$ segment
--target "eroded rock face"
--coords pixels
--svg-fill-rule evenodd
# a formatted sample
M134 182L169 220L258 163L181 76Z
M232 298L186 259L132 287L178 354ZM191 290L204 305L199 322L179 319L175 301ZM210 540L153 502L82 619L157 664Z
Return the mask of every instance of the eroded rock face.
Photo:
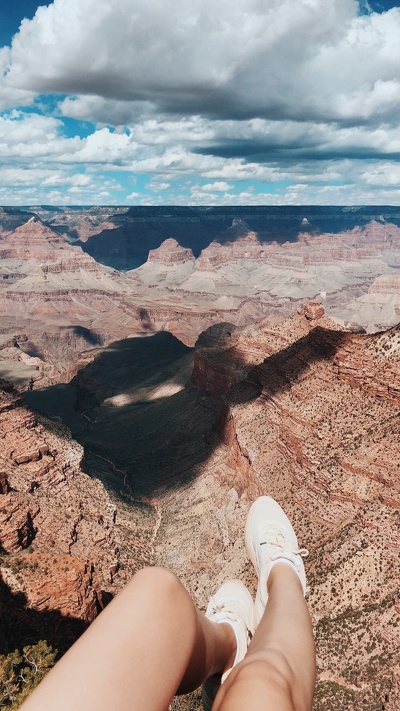
M324 711L334 703L335 709L389 707L400 676L399 658L397 654L399 618L398 553L400 542L399 434L400 339L398 326L384 333L372 335L349 333L323 316L315 320L311 319L305 313L279 323L268 320L240 329L232 329L228 346L226 332L221 332L221 349L216 343L200 351L204 360L195 361L194 379L221 400L219 432L222 441L203 466L201 475L185 495L189 508L188 515L179 514L183 503L177 493L161 503L162 516L157 549L158 558L179 572L201 604L227 578L240 577L255 591L257 581L244 551L243 530L248 508L256 495L267 494L278 500L293 522L300 544L311 550L306 565L309 587L309 604L315 626L319 678L314 709ZM175 556L179 537L174 522L176 516L186 539ZM190 540L189 530L196 530L196 544ZM206 361L206 371L195 370ZM309 312L319 311L312 304Z
M386 294L391 295L396 294L400 294L400 275L392 275L390 276L383 276L377 277L371 285L369 289L369 294Z
M66 617L71 617L89 623L93 621L103 606L103 600L100 582L94 573L94 566L89 562L73 556L52 554L36 551L31 554L17 559L18 563L7 559L3 562L1 570L2 579L11 589L18 586L18 591L23 593L29 602L29 606L38 612L56 611Z
M212 241L195 260L191 249L180 245L172 236L150 252L146 263L126 273L102 266L80 248L72 245L36 217L32 218L9 233L3 232L0 242L1 267L0 272L0 372L24 390L32 379L35 387L67 381L75 374L80 353L139 332L169 331L191 347L200 333L215 323L229 322L242 326L265 317L286 317L292 315L310 299L321 301L326 313L334 315L342 324L373 331L395 324L399 320L400 308L396 270L400 260L400 230L395 224L375 222L343 232L320 234L312 230L312 223L304 223L295 242L275 241L253 231L242 220L234 218L230 227L221 234L221 242ZM118 228L103 231L103 238L115 239ZM86 216L92 228L100 216L89 212Z
M7 494L10 490L10 486L8 481L7 474L4 472L0 472L0 494Z
M9 553L19 551L27 548L35 538L34 520L38 514L40 510L38 506L28 504L23 496L11 493L1 499L0 522L0 544L3 550Z
M156 515L149 506L146 514L137 513L126 520L126 511L121 503L113 500L98 479L89 478L82 470L83 449L60 424L43 419L29 411L20 395L6 381L0 381L0 437L2 444L0 455L0 543L2 554L0 558L0 576L11 592L25 594L28 607L38 611L57 611L62 615L90 622L102 607L103 592L113 593L126 581L137 568L151 561L152 555L151 537Z
M166 265L171 265L189 261L194 261L194 256L192 250L180 246L176 239L168 238L156 249L149 251L148 260L150 262L160 262Z
M301 308L299 313L305 316L309 321L314 321L323 317L324 315L324 310L323 306L320 302L316 301L311 301L305 305Z
M203 610L211 593L228 578L240 577L255 593L257 578L246 556L243 533L248 507L258 494L269 494L281 503L294 524L300 543L311 550L306 563L309 586L309 601L316 632L319 678L315 710L324 711L332 704L339 711L389 704L399 679L399 662L394 651L398 642L398 552L400 544L399 431L400 328L373 335L351 333L322 314L320 306L314 303L290 320L266 319L239 329L228 323L212 327L200 339L191 384L175 365L163 384L156 376L112 398L112 407L120 408L123 433L135 433L133 459L118 465L109 462L109 476L129 486L130 465L153 466L154 432L163 433L157 445L158 471L171 478L153 494L146 526L139 507L131 506L119 530L118 521L125 511L120 501L112 514L100 482L89 480L80 471L64 472L65 480L49 486L41 485L26 492L26 482L36 481L39 466L50 465L50 453L64 451L55 431L40 430L45 422L31 417L17 392L7 388L0 409L5 422L19 412L24 444L26 436L30 451L41 451L30 439L38 428L38 441L49 446L40 459L0 462L12 489L2 495L5 516L13 503L22 502L15 519L21 528L30 511L36 536L30 544L35 552L53 556L54 566L65 567L64 557L79 558L77 589L72 591L72 610L82 601L89 620L94 600L88 580L99 599L95 580L114 579L99 589L118 588L135 568L153 560L176 571ZM15 555L25 563L26 571L8 566L4 574L16 591L30 591L39 605L47 604L43 576L32 584L29 547L4 557L7 562ZM190 439L190 446L170 448L172 438ZM57 603L60 610L70 593L68 580ZM151 436L138 426L144 416L150 424ZM178 466L189 473L178 481L174 476ZM11 428L3 425L6 439L17 429L15 422ZM5 452L20 451L8 438ZM14 526L9 546L19 539ZM97 408L99 433L101 426L101 401ZM98 398L108 397L106 383ZM125 564L117 573L111 562ZM143 408L128 406L145 401ZM93 447L96 430L90 429ZM55 508L46 508L50 497ZM45 477L55 478L50 469Z

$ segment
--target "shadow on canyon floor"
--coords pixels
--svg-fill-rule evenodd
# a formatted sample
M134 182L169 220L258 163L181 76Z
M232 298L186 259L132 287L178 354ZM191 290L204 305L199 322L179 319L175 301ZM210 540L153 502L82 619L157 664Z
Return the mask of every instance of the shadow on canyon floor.
M221 402L190 385L192 351L166 332L116 342L106 348L69 383L26 393L26 399L32 408L46 415L59 417L71 429L73 437L84 446L86 470L100 479L121 498L150 497L189 484L197 475L199 465L209 458L218 441L217 428L221 413ZM263 363L252 368L244 381L232 387L225 397L230 404L247 403L261 396L268 398L288 388L320 360L332 356L339 345L353 335L316 328L293 344L267 357ZM224 367L229 367L229 348L225 353ZM235 351L235 363L237 367L239 358Z
M165 331L116 342L101 350L94 360L81 370L71 382L25 393L26 400L33 409L47 416L60 418L71 430L73 437L84 446L86 471L99 478L120 497L150 497L163 490L182 486L196 477L198 464L208 458L214 445L215 437L213 433L218 414L218 403L214 398L206 397L191 387L185 387L190 377L192 365L192 350Z

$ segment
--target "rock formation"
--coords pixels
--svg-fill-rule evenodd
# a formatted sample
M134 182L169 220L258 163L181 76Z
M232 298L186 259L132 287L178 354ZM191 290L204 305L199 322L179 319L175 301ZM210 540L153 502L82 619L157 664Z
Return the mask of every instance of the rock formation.
M400 278L398 274L377 276L370 285L367 292L346 304L339 309L333 309L333 315L337 315L342 322L347 326L358 323L363 323L367 331L371 332L382 330L390 324L398 323L400 319Z
M7 580L41 605L44 578L37 579L36 592L31 592L31 568L22 566L22 573L4 565L14 557L26 560L39 553L53 556L52 562L65 567L65 556L81 561L75 574L80 586L72 593L72 609L99 580L99 589L113 590L121 585L135 567L149 560L169 566L180 575L200 606L205 608L209 594L228 577L241 577L255 591L256 577L244 553L243 526L251 500L260 493L275 496L293 521L301 544L311 551L307 563L309 602L316 630L319 678L314 711L372 709L383 706L393 710L400 669L397 651L399 621L398 550L400 545L399 473L400 331L398 326L382 333L362 334L345 331L341 325L328 319L320 302L307 303L295 317L284 320L270 317L240 328L228 323L212 326L200 337L194 355L193 373L190 379L190 353L151 370L143 346L151 342L159 359L170 339L165 333L99 349L97 359L86 364L74 380L76 404L85 413L78 428L91 474L101 471L113 493L112 504L118 506L115 524L101 483L79 472L70 455L74 472L51 467L57 449L57 458L66 446L54 438L63 428L32 417L15 390L5 390L0 425L17 412L23 422L21 444L17 446L10 439L18 428L5 429L7 458L0 465L4 546L9 552L2 558ZM47 497L68 502L69 517L57 508L57 524L47 508ZM63 583L57 609L64 610L68 581ZM92 608L90 594L84 607L89 618ZM62 414L61 391L53 390ZM83 451L72 443L77 463ZM104 550L100 560L94 542ZM134 501L145 496L147 504Z
M399 472L400 336L398 327L374 336L346 333L322 315L322 310L312 303L293 319L274 324L267 320L232 333L233 345L203 349L195 356L193 378L196 385L222 399L219 430L226 451L216 451L204 469L203 477L215 476L222 490L231 487L237 495L236 515L244 523L243 503L259 494L271 494L282 504L293 521L301 544L311 549L307 565L309 584L309 602L315 624L319 679L314 709L378 708L393 708L400 670L397 652L399 615L398 563L400 503ZM224 573L215 581L216 585L227 573L247 579L255 585L254 575L244 560L242 534L235 521L232 535L217 557ZM161 537L173 533L170 511L165 531L160 529L159 555L172 563L172 555L164 552ZM214 531L202 540L205 548L220 551L221 540Z
M301 542L311 550L308 561L309 599L316 630L319 679L314 711L385 708L394 711L399 683L398 632L400 622L398 580L400 493L399 489L400 309L399 297L400 231L395 222L367 215L342 229L317 231L316 213L296 214L296 230L288 224L278 240L278 220L268 236L256 227L257 210L244 221L233 216L215 229L214 240L190 249L182 234L163 227L164 234L176 234L184 248L172 237L151 247L148 262L125 274L101 265L71 241L81 235L89 244L99 228L110 246L111 231L120 247L127 211L54 214L42 207L39 218L11 210L0 213L0 375L11 378L19 390L33 389L26 399L42 398L55 421L32 413L18 391L4 381L0 382L0 576L13 604L24 596L30 611L71 616L86 624L137 568L152 560L167 565L178 573L203 608L210 593L228 577L240 577L255 589L255 577L244 551L243 527L250 501L260 493L272 494L292 517ZM197 342L194 354L174 341L167 330L190 346ZM72 426L81 443L74 441L60 418ZM198 213L192 229L200 240L200 218Z
M309 299L322 298L326 311L348 327L372 331L395 324L399 317L397 266L400 262L400 229L394 224L376 221L347 231L318 234L299 220L296 242L265 241L241 219L233 218L231 226L223 231L223 241L210 243L195 260L191 248L180 246L175 238L169 238L150 252L146 263L126 273L105 267L66 240L61 228L62 212L52 217L57 233L35 215L11 231L4 230L0 242L0 375L13 380L17 387L26 388L31 380L35 387L68 380L76 371L81 352L139 332L170 331L188 345L193 345L200 333L216 322L229 322L244 325L264 317L293 315ZM101 225L106 215L92 209L85 215L90 229ZM79 214L66 213L65 219L79 220ZM111 241L115 231L103 229ZM124 214L117 211L114 219L125 219ZM49 217L45 209L40 209L40 215Z
M151 207L136 206L127 209L115 208L113 214L110 208L98 208L98 213L113 226L112 230L98 226L97 234L93 231L87 240L87 225L91 226L96 216L95 208L72 210L68 208L60 209L52 216L48 214L44 217L57 231L63 229L75 238L82 233L85 241L84 248L99 261L117 268L127 269L136 267L145 261L148 251L158 247L167 235L172 235L182 244L192 249L196 257L213 241L223 244L234 241L250 232L255 232L263 243L275 241L280 244L297 241L300 233L311 235L345 233L374 221L385 228L388 223L400 225L400 212L398 207L367 206L352 208L329 206L300 206L194 207L167 206Z
M181 247L176 240L172 238L168 238L161 244L159 248L149 251L148 262L160 262L166 265L172 265L188 261L194 261L193 253L191 249Z
M2 443L0 458L0 579L12 594L24 594L28 607L40 612L55 612L87 623L92 621L104 604L105 594L113 593L136 569L152 559L151 540L155 517L151 512L144 515L136 514L136 528L132 516L126 517L126 511L120 502L112 499L98 479L91 478L82 471L83 449L62 425L36 416L28 409L22 397L6 381L0 381L0 436ZM147 542L138 540L144 531L147 535ZM117 570L119 582L116 588L115 580ZM7 608L7 599L1 602Z

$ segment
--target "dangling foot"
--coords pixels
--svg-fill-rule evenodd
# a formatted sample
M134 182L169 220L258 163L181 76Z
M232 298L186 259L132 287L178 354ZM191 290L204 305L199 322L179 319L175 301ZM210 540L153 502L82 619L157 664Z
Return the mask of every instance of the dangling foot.
M290 522L280 505L272 497L261 496L252 505L248 515L245 532L245 541L248 554L258 573L258 586L254 608L254 628L256 628L263 614L268 598L267 582L270 571L275 563L286 563L294 569L299 577L305 594L306 590L306 579L304 566L302 558L308 556L308 550L299 548L297 538Z
M215 674L207 679L202 686L202 700L204 711L211 711L213 702L220 686L225 680L234 667L244 658L253 633L254 604L251 595L243 583L239 580L232 580L224 583L210 599L205 615L210 620L217 623L229 624L234 632L237 644L235 657L232 665L221 674Z

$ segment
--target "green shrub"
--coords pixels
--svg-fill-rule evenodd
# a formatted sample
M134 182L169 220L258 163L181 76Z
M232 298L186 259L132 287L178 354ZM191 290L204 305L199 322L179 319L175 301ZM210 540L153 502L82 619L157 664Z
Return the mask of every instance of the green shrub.
M46 641L41 640L36 645L24 647L22 651L17 650L7 655L0 655L0 708L7 708L14 711L20 707L23 702L29 695L54 664L58 652L48 645Z

